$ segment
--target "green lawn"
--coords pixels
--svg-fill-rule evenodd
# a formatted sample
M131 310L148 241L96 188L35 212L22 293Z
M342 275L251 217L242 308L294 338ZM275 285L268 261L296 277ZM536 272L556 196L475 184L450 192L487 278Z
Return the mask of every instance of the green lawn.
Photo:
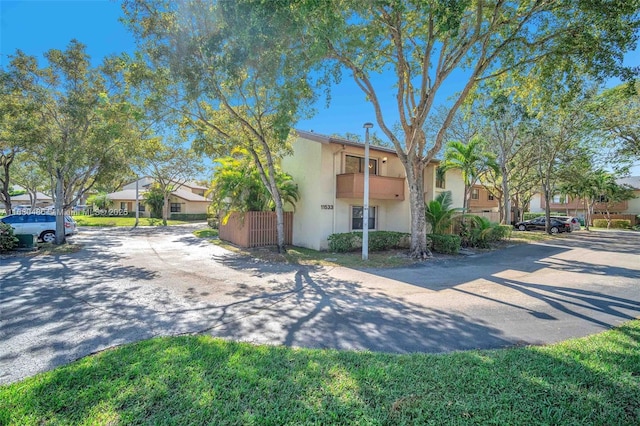
M0 424L23 425L58 424L110 425L121 424L187 425L322 424L374 425L427 424L473 424L636 425L640 423L640 321L632 321L619 328L600 334L544 347L525 347L501 350L460 352L446 355L398 355L364 352L296 349L235 343L204 336L158 338L105 351L52 371L0 388Z
M132 227L135 223L135 217L110 217L88 216L74 216L74 220L78 223L79 226L119 226ZM139 218L139 226L157 226L162 225L162 219L143 218ZM172 220L168 220L166 224L170 225L185 224L190 222Z

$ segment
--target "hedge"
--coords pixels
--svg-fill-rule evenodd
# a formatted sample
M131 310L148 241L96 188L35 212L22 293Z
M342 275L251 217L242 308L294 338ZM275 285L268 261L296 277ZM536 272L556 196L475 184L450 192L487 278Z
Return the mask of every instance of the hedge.
M619 229L631 229L631 221L622 219L612 219L611 222L610 228ZM607 228L607 219L593 219L593 227L603 228Z
M410 234L391 231L369 231L369 251L382 251L397 248L409 248L410 244ZM329 235L328 239L329 243L329 249L334 252L345 252L354 251L362 248L362 232L350 232L348 233L338 233Z
M170 216L171 221L172 220L187 221L198 221L196 220L204 221L208 219L208 217L207 213L193 214L177 213L173 213Z
M447 235L431 234L427 236L432 242L432 249L434 252L446 254L456 254L459 252L461 245L461 237L457 235Z

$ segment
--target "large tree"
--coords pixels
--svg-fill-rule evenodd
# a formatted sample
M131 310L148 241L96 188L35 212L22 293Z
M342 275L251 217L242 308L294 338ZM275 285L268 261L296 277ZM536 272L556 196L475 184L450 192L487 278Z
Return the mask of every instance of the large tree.
M633 47L637 37L639 1L613 2L603 0L583 1L528 0L516 2L493 1L387 0L378 1L352 0L321 2L310 0L291 0L276 3L284 10L294 10L293 22L305 22L307 31L300 37L308 44L306 51L321 56L347 70L373 106L378 126L393 144L405 168L410 192L412 241L411 248L413 256L422 256L426 249L426 225L424 213L424 170L440 151L445 139L446 132L458 109L479 82L509 73L549 75L562 69L564 78L551 80L548 84L569 84L575 68L583 68L600 75L621 72L623 53ZM433 129L432 111L434 106L444 102L442 91L446 85L457 90L449 99L445 118ZM391 77L391 86L395 88L395 97L384 96L389 80L376 78L381 74ZM269 9L276 7L271 2L245 0L251 4ZM400 119L397 127L394 122L396 115Z
M30 158L28 154L20 154L13 163L11 169L11 180L26 190L29 196L31 206L35 207L38 200L38 192L44 191L49 192L51 188L50 179L47 173L42 170L34 159Z
M39 68L36 61L19 52L11 59L21 66L20 73L35 81L33 93L40 104L36 114L44 129L42 136L28 151L41 168L48 173L55 187L53 191L57 216L56 229L56 243L61 244L65 240L63 212L69 209L97 182L106 177L110 177L127 167L134 146L130 130L132 121L135 115L126 99L126 91L121 77L119 61L107 59L100 67L93 67L84 45L73 39L65 51L51 49L44 54L47 64L44 68Z
M166 226L169 215L169 198L171 193L181 188L186 182L194 179L200 175L203 171L203 166L200 158L192 149L184 147L181 142L173 140L162 143L159 139L155 139L154 143L150 143L147 147L148 151L142 160L142 164L138 166L140 172L154 179L157 191L163 195L163 204L162 215L163 225Z
M138 38L146 71L146 81L154 83L149 91L154 108L165 114L172 112L182 117L181 125L195 133L195 148L215 158L229 154L237 146L249 153L262 181L274 200L277 219L278 249L284 251L284 226L283 203L276 180L278 158L290 152L289 131L300 115L316 96L308 81L307 68L304 63L303 44L295 33L281 32L289 15L272 8L257 8L245 2L191 0L178 2L145 0L131 0L123 3L128 23Z
M35 79L24 70L35 66L35 58L19 55L11 60L6 68L0 69L0 204L4 204L7 211L11 210L10 188L12 187L12 172L16 167L17 156L26 151L41 138L43 129L37 115L40 105L34 95Z
M640 162L640 82L636 81L635 84L625 84L603 91L592 103L590 110L593 114L592 118L599 129L603 132L603 136L614 149L615 163L620 166Z
M526 158L526 153L523 145L525 140L522 136L528 115L525 108L515 103L512 97L508 95L508 91L503 91L502 88L486 87L483 96L479 96L474 104L478 109L483 118L482 135L486 142L485 148L495 156L499 173L490 173L488 177L493 186L489 188L491 192L495 192L500 202L501 223L511 223L511 214L513 191L519 177L525 175L530 162Z
M587 149L593 135L592 128L584 109L585 101L581 100L564 106L554 108L550 105L545 105L538 114L536 120L529 126L527 138L528 148L532 156L537 179L545 201L546 231L551 234L550 213L550 206L553 196L561 191L563 183L575 174L575 164L583 164L584 154Z

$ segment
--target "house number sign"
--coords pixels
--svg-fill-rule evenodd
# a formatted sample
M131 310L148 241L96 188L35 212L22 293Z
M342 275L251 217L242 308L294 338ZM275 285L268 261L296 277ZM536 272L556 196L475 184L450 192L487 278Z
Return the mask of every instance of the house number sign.
M326 210L333 210L334 206L330 204L322 204L321 207L321 209Z

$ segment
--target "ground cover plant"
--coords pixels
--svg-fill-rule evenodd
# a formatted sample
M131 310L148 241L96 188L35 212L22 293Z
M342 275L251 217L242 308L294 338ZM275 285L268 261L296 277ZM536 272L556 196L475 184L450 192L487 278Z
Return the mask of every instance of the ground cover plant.
M422 354L398 355L366 352L298 349L230 342L206 336L191 336L153 339L105 351L49 372L0 388L0 425L73 424L109 425L118 424L217 424L368 424L392 425L403 424L570 424L633 425L640 423L640 321L636 320L604 333L548 346L460 352L442 355Z

